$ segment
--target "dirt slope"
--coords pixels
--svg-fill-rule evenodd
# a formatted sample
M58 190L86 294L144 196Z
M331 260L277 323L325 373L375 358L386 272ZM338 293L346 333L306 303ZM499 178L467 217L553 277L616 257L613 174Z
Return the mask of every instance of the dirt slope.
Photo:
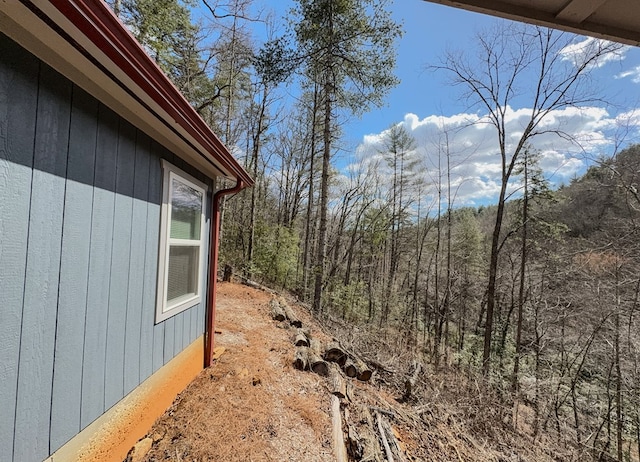
M143 459L129 457L129 461L232 462L261 461L322 462L335 460L332 444L331 395L328 380L313 373L293 369L293 332L286 323L271 320L269 303L273 295L242 285L222 282L218 290L218 300L216 346L225 350L209 369L202 371L151 429L145 442L153 441L151 449ZM348 379L349 398L342 400L342 421L351 453L357 452L351 442L372 426L378 455L372 458L360 455L361 460L384 460L380 432L357 411L367 409L387 421L400 452L393 460L408 461L576 462L584 459L570 448L556 446L551 439L541 436L537 440L523 430L513 431L511 410L481 391L481 385L456 371L435 373L424 369L416 394L408 401L401 400L406 374L416 355L403 351L401 335L372 335L347 323L332 322L331 331L349 349L380 365L370 383ZM297 315L314 336L324 343L331 339L304 308L292 305Z
M211 368L203 371L178 397L172 406L155 424L149 434L155 441L144 461L299 461L320 462L333 460L331 444L330 398L324 379L314 374L297 371L292 366L292 354L291 333L270 318L268 306L270 294L237 284L221 283L218 293L216 328L222 333L216 335L216 347L224 347L224 351Z

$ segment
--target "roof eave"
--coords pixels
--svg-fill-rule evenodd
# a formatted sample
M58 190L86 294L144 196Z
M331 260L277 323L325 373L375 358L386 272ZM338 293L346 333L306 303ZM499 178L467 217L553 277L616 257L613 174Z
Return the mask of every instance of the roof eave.
M103 1L77 0L22 0L14 2L0 2L0 29L41 59L72 80L170 149L208 174L238 179L248 186L253 185L253 180L189 103Z
M512 20L534 24L547 27L559 29L582 35L587 35L635 46L640 45L640 31L597 22L586 18L577 22L572 22L568 17L539 8L534 1L524 5L519 2L515 2L496 0L489 1L485 0L425 0L425 1L468 10Z

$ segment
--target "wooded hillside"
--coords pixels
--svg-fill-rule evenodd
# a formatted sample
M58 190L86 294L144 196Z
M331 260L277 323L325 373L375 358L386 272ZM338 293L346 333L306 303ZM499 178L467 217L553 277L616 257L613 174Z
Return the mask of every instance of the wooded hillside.
M531 412L523 413L533 439L544 432L587 452L596 460L611 456L615 460L640 460L640 336L637 316L640 305L640 194L640 144L590 160L588 171L564 186L553 186L542 171L536 141L551 111L585 103L599 96L586 94L589 71L598 58L618 48L606 42L586 51L578 66L550 58L572 39L566 34L533 27L507 28L486 39L477 57L486 67L473 66L455 55L446 55L436 69L452 76L453 84L465 87L470 106L480 106L496 129L496 156L502 159L502 188L496 205L469 208L457 203L450 172L459 165L447 148L447 126L435 146L420 146L400 124L387 129L378 157L342 165L335 159L342 143L341 120L384 102L384 96L395 83L393 46L402 29L390 19L387 2L368 0L298 0L286 21L258 46L250 25L265 19L254 13L250 0L233 0L227 6L217 2L116 0L109 3L256 179L256 187L227 200L224 210L220 266L230 265L234 273L292 293L313 307L316 317L338 319L367 330L372 337L399 336L401 347L429 358L435 371L453 367L489 384L508 406L522 404ZM503 131L509 101L526 93L513 82L532 71L541 77L530 93L532 112L520 134ZM553 126L543 132L576 139L578 135ZM438 151L436 165L421 155L428 150Z

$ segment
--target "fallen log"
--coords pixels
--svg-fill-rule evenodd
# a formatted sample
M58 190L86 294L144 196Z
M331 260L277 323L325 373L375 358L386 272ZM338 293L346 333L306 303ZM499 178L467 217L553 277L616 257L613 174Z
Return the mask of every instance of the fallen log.
M303 346L308 347L310 346L310 342L308 336L301 330L303 329L298 329L294 341L294 343L296 347Z
M385 460L382 454L378 437L377 437L372 416L368 408L363 405L356 405L352 414L353 418L347 419L347 415L345 411L345 420L348 429L347 436L347 447L353 460L357 460L371 462L382 462Z
M345 399L347 396L347 390L346 383L339 368L334 364L329 364L329 374L331 385L331 393L341 399Z
M321 352L322 348L321 342L317 339L314 338L310 338L309 346L311 350L312 350L319 356L321 356Z
M251 288L257 289L259 290L263 290L263 286L256 282L248 279L243 279L242 282L245 285Z
M382 461L383 457L379 440L376 434L373 419L373 417L369 411L365 406L360 406L359 409L361 417L366 424L361 432L364 445L363 460Z
M338 397L332 394L332 429L334 452L337 462L348 462L342 426L342 419L340 407L340 401Z
M338 342L332 342L328 347L325 353L325 357L328 361L337 362L343 369L348 377L355 378L362 381L367 381L371 379L373 371L367 365L360 357L351 351L344 349ZM335 360L329 358L336 358Z
M286 317L285 313L281 307L279 302L278 302L275 298L270 300L269 304L272 318L277 321L285 321Z
M329 374L329 364L325 361L311 348L307 348L308 360L309 369L315 373L326 378Z
M343 367L343 369L347 377L354 378L356 378L357 374L357 369L355 364L351 358L347 358Z
M353 402L354 400L354 391L353 384L350 382L352 381L346 381L346 398L349 402Z
M343 367L347 360L348 356L345 350L341 347L339 343L334 341L328 344L323 356L325 360L330 362L334 362Z
M280 300L280 305L282 308L287 319L291 325L297 328L302 328L302 322L295 314L289 305L284 300Z
M354 460L359 461L363 460L363 447L361 442L361 438L357 431L355 422L352 422L350 417L349 408L344 408L344 424L346 428L345 433L346 433L345 442L347 453L349 460Z
M294 368L299 370L304 371L309 369L309 349L306 347L296 347L294 355L294 364L293 362Z
M358 357L354 357L354 360L357 372L356 376L358 380L367 382L371 379L373 371L367 365L367 364Z

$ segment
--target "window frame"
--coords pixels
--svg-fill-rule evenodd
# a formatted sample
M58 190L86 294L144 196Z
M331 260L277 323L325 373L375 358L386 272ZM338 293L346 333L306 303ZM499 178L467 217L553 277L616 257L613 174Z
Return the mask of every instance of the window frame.
M166 320L202 302L204 288L205 250L207 241L205 233L205 210L208 188L206 184L198 180L166 160L162 159L161 163L163 174L159 248L156 311L156 324ZM167 300L170 252L173 240L173 245L188 244L192 246L197 242L199 246L196 285L196 293L192 296L171 305ZM173 179L202 193L202 201L200 213L200 240L185 240L170 237L171 216L172 210L171 203L173 196Z

